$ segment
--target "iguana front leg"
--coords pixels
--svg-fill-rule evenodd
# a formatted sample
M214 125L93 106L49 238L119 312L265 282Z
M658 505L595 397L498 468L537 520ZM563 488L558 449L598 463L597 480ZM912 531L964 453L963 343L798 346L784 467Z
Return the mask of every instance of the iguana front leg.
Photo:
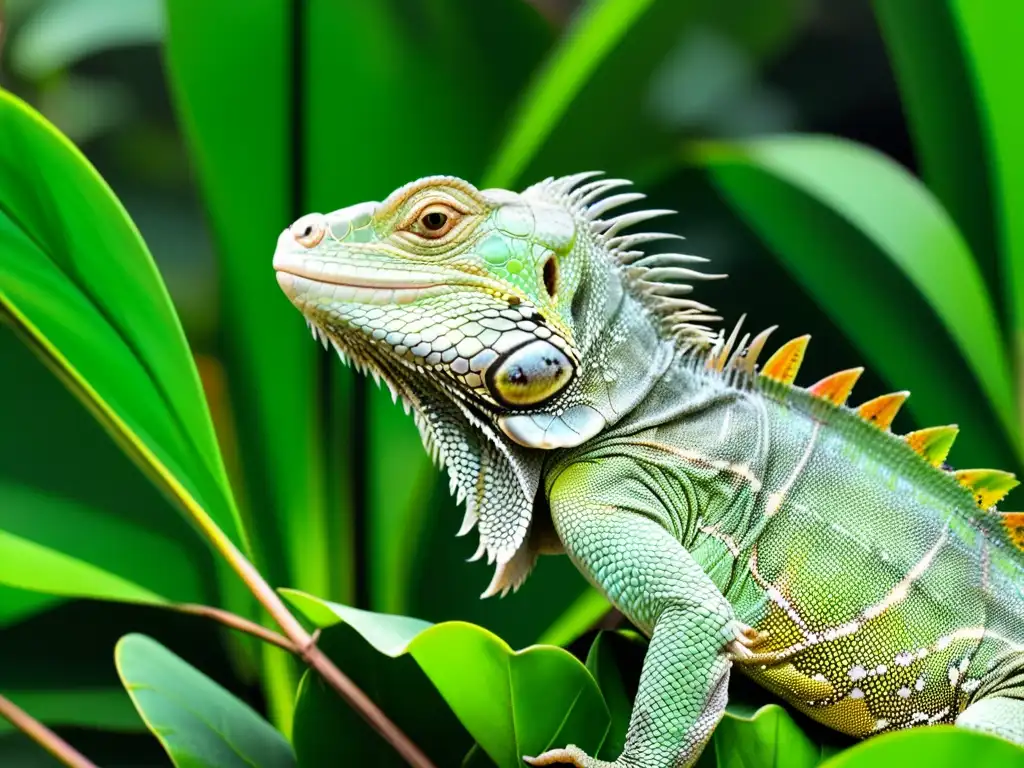
M623 754L613 763L595 760L575 747L556 749L526 760L534 765L574 764L580 768L624 767L677 768L695 763L725 708L731 655L745 652L750 634L735 618L729 603L670 530L672 517L640 476L631 480L626 473L640 474L634 464L625 458L572 465L561 473L550 492L552 519L569 555L585 575L598 586L621 611L645 631L652 632Z

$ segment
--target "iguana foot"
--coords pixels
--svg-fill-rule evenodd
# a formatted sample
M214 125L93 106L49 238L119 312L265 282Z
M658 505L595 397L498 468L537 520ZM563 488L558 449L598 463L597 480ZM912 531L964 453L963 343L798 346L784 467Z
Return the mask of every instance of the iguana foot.
M768 632L761 632L739 621L732 621L725 630L731 635L732 639L726 644L725 649L732 660L741 663L754 657L753 649L765 641L768 636Z
M528 765L537 766L570 765L579 768L627 768L627 764L618 762L610 762L596 759L589 756L581 749L572 744L560 749L549 750L535 757L524 756L523 759Z

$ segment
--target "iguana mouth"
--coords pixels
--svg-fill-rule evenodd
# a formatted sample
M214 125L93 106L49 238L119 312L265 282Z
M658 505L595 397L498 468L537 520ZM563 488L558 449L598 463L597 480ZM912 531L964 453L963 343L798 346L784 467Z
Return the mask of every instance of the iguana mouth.
M324 261L280 252L273 258L279 284L288 296L294 298L306 294L317 286L333 286L333 299L337 301L370 304L388 304L412 302L426 294L434 295L453 289L447 283L438 280L438 276L409 270L384 269L344 264L337 261Z

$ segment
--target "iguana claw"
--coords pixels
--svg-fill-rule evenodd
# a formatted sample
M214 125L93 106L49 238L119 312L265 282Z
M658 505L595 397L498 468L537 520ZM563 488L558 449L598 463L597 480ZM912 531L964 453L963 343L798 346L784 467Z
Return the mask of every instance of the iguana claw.
M759 631L750 626L737 621L732 624L733 639L727 643L725 649L733 661L742 662L754 657L753 649L762 643L767 639L768 633Z

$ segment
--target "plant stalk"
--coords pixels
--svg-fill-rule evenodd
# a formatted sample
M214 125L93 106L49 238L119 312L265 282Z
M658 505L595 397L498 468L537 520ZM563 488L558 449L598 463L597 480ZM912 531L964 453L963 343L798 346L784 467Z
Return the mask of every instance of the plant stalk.
M97 766L85 757L55 733L5 697L0 694L0 715L32 739L55 758L65 765L71 768L97 768Z

